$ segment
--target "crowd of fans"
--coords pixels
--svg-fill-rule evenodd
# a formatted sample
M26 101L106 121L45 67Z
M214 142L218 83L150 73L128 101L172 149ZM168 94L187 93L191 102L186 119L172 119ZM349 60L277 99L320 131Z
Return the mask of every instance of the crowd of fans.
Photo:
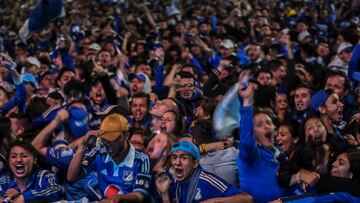
M267 202L360 202L360 16L360 2L356 0L211 0L146 0L142 1L106 0L91 1L77 0L55 0L19 1L1 0L0 12L0 202L54 202L58 201L81 202Z

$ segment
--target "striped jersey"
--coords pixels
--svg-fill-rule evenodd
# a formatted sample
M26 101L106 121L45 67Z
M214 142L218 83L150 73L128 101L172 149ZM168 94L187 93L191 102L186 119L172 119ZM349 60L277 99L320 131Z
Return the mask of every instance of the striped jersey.
M85 174L95 171L97 174L99 184L99 188L102 194L102 197L107 198L112 196L116 194L127 194L133 192L139 192L147 197L150 185L151 178L150 171L150 164L148 156L145 154L136 150L131 144L129 151L125 159L119 165L106 153L98 153L94 159L84 167Z
M60 200L62 196L62 188L57 182L55 175L46 170L35 170L31 176L28 181L26 190L22 194L24 197L25 202L34 201L34 202L38 201L42 201L46 200L48 202L52 202ZM20 191L13 177L9 172L0 177L0 196L4 196L4 195L9 188L13 188Z
M200 202L208 199L220 197L228 197L240 193L240 190L219 177L211 173L204 170L204 169L200 168L200 174L196 189L195 190L194 203ZM181 190L181 197L179 198L181 202L185 203L189 187L190 180L185 182L175 182L176 184L180 184Z

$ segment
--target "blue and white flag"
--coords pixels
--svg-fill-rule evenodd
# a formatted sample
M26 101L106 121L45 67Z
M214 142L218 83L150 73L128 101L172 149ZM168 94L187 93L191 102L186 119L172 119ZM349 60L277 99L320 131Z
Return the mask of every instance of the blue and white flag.
M32 33L40 30L44 28L52 21L58 18L63 17L65 16L65 12L63 0L40 0L35 6L33 10L31 12L28 18L25 22L22 28L20 29L19 34L21 38L24 42L31 37Z

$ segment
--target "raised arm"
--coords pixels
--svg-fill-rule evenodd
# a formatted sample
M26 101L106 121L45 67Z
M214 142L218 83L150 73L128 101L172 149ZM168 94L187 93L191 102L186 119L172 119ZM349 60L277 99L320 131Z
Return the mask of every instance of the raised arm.
M66 120L68 119L69 115L67 111L68 110L62 109L59 111L58 111L56 116L54 120L53 120L42 130L41 130L31 143L40 155L44 157L46 156L47 149L46 144L48 141L50 137L52 132L61 124Z
M66 177L68 181L73 182L77 180L80 176L82 167L82 162L84 155L86 147L86 144L90 136L97 136L101 134L101 131L97 130L90 130L92 131L88 131L87 134L80 138L78 142L76 142L77 148L76 152L73 157L68 168L67 175ZM88 170L92 170L91 166L93 166L93 164L92 163Z
M249 162L254 160L254 157L257 157L258 150L257 149L257 145L254 137L253 130L253 100L254 84L250 82L246 90L243 84L239 84L239 95L242 99L243 100L243 104L240 108L241 119L240 122L240 147L239 145L240 150L239 154L240 158Z
M360 56L360 39L359 41L356 45L353 51L350 62L349 61L348 76L349 78L354 81L355 79L354 80L354 75L353 75L357 70L358 64L358 60Z

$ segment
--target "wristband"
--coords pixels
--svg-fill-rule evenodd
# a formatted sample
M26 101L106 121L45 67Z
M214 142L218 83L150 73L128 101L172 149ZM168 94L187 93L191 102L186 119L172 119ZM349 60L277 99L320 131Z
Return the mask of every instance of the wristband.
M206 153L207 152L207 148L206 144L202 144L198 147L200 148L200 152L202 153Z

